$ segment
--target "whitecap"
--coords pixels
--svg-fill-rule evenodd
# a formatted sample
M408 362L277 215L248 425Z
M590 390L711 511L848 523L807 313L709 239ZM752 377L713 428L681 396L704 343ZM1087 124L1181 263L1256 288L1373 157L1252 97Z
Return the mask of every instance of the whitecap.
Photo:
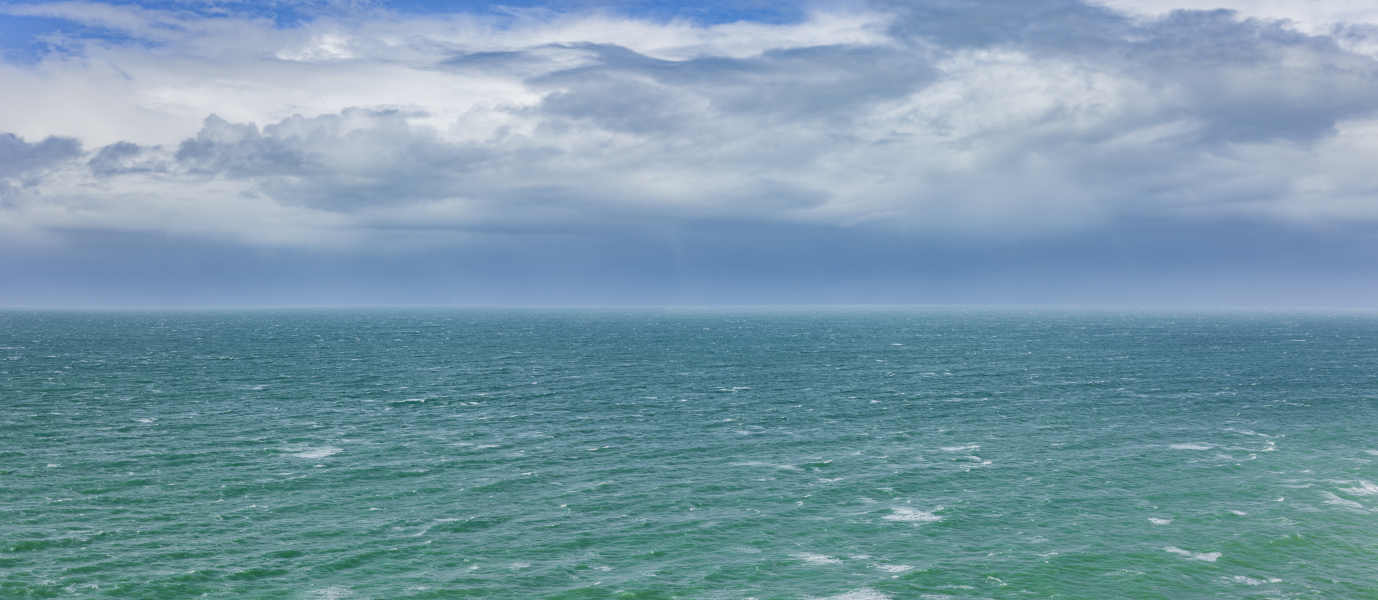
M1352 508L1364 508L1363 505L1357 502L1341 498L1330 492L1322 492L1323 495L1327 497L1326 504L1330 504Z
M1378 494L1378 486L1368 482L1360 480L1358 483L1359 487L1349 488L1340 488L1341 491L1355 495L1369 495Z
M1214 562L1222 555L1220 552L1200 553L1195 553L1175 547L1167 547L1163 550L1173 553L1182 555L1192 559L1210 562Z
M1228 511L1232 513L1239 516L1247 516L1248 513L1243 511L1235 510L1230 510Z
M890 600L891 596L870 588L860 588L860 589L844 593L839 595L815 599L818 600Z
M327 457L342 452L342 449L334 447L327 446L294 454L292 455L301 458L315 459Z
M1171 444L1169 448L1177 450L1207 450L1213 448L1213 446L1201 444L1189 443L1184 444Z
M841 564L841 560L830 556L818 554L806 553L798 553L790 555L794 557L814 565Z
M974 450L979 449L980 446L975 444L970 445L962 446L945 447L941 447L941 450L949 452L956 452L970 450Z
M1171 523L1171 519L1154 518L1150 517L1148 520L1152 523L1156 525L1167 525Z
M916 567L909 565L891 565L879 564L875 566L881 570L893 573L902 573L913 569Z
M893 509L891 514L883 516L882 519L894 521L923 523L939 521L943 518L930 512L921 511L916 509L905 507L898 507ZM934 509L934 512L943 508L941 506Z
M330 587L312 592L312 595L323 600L338 600L353 595L353 593L349 588L342 586L330 586Z

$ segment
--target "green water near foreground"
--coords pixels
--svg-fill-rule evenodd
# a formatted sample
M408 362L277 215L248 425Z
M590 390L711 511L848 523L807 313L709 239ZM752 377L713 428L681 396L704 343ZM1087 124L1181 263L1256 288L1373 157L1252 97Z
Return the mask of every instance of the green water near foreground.
M342 310L139 312L0 312L0 597L244 598L885 599L1016 598L1378 598L1378 314L1300 312L844 309L790 310Z

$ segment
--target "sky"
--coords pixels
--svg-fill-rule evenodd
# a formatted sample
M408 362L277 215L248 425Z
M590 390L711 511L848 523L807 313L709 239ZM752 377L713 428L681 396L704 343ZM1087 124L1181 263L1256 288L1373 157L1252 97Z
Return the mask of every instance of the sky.
M0 2L0 306L952 304L1062 304L1376 307L1378 291L1378 3L1349 0L885 0L692 2L621 0L458 2L358 0L182 0Z

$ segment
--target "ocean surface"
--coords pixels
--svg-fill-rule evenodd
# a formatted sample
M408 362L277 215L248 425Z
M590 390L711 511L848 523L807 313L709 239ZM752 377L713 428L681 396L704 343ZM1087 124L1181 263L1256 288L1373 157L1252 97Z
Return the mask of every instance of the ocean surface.
M711 599L1190 598L1378 598L1378 313L1244 310L790 309L460 309L95 311L0 310L0 598L261 598L377 600L399 598Z

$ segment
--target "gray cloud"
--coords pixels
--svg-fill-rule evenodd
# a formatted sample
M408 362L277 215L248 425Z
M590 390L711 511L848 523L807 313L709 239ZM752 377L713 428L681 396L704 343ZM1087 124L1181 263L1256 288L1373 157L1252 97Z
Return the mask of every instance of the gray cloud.
M1358 26L1336 29L1335 36L1302 34L1281 22L1245 18L1228 11L1178 11L1150 20L1071 0L872 2L878 34L729 52L716 37L689 49L654 50L604 41L562 41L553 34L527 34L522 45L481 47L421 40L390 46L339 31L312 34L318 47L294 50L272 66L300 62L304 73L358 72L400 77L424 74L430 89L452 90L415 105L347 105L284 118L283 112L254 122L210 115L194 136L163 146L130 139L92 151L66 187L56 181L24 193L28 214L61 215L40 208L79 205L89 212L126 210L101 198L137 199L160 218L144 221L152 231L222 227L223 214L197 224L194 211L166 208L189 198L218 198L224 211L266 211L246 224L293 214L293 227L324 232L419 230L478 231L606 231L682 221L876 228L927 235L1047 238L1112 229L1145 218L1191 223L1240 218L1302 223L1378 221L1378 208L1366 200L1378 183L1353 156L1377 150L1368 132L1378 105L1374 58L1351 49L1373 32ZM0 151L76 157L77 142L61 137L30 145L11 136ZM73 168L58 160L23 159L25 174Z
M99 148L87 162L87 167L98 177L106 178L120 175L165 172L170 168L167 162L160 159L158 147L144 147L131 142L118 142Z
M27 142L22 138L13 134L0 133L0 178L14 178L39 173L76 158L81 155L81 144L78 140L65 137L49 136L38 142Z

